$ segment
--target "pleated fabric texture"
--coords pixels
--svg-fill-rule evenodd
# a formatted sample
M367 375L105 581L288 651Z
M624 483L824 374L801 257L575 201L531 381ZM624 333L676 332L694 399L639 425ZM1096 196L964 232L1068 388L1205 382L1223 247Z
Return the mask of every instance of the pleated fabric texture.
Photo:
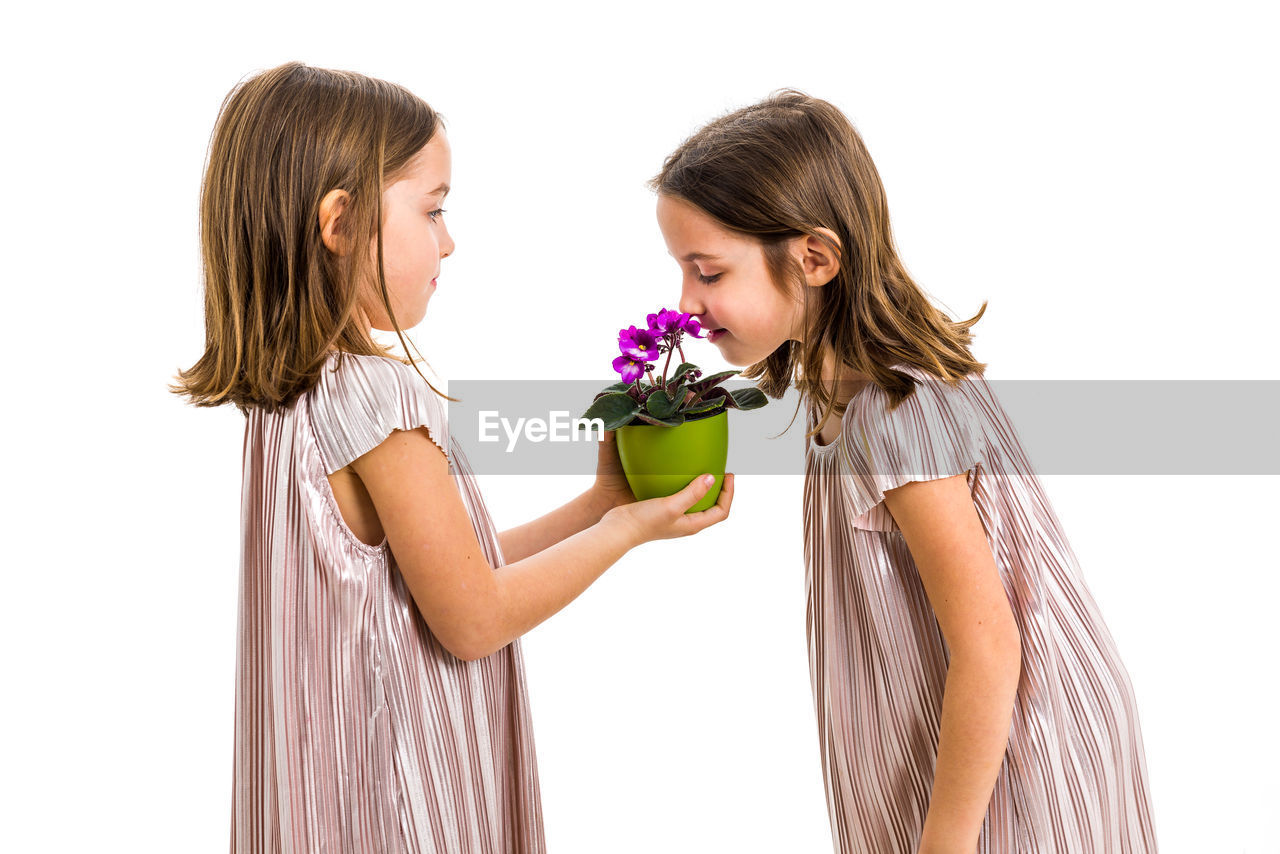
M450 854L503 854L545 851L535 751L519 641L477 662L462 661L445 650L422 619L386 541L373 547L357 539L342 519L326 476L379 445L391 432L424 426L450 459L450 469L487 560L495 568L503 564L497 534L461 448L450 442L444 405L411 366L383 357L345 354L340 361L331 353L319 383L289 409L270 414L250 409L245 433L231 852L446 852Z
M974 373L953 388L912 365L893 366L918 380L914 393L890 413L888 393L871 383L856 391L844 414L839 439L825 446L810 438L806 451L804 511L808 646L822 762L835 850L841 854L916 854L933 783L949 652L905 541L883 501L885 491L910 482L965 474L1021 635L1022 669L1006 752L979 839L978 853L1110 854L1156 851L1143 743L1131 682L1060 524L1006 414L986 380ZM816 425L817 413L810 403L807 424Z

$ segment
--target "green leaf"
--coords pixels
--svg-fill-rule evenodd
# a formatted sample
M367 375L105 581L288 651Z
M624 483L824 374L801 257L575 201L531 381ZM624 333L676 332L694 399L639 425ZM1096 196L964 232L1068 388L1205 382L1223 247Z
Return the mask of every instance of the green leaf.
M727 379L739 373L738 371L724 371L704 377L689 385L690 390L700 394L712 388Z
M669 418L661 419L656 418L642 411L636 413L635 418L650 425L661 426L678 426L684 422L685 418L683 414L677 413Z
M768 402L766 396L759 388L748 388L733 390L730 394L739 409L748 410L759 408L765 406Z
M732 398L727 390L721 387L711 389L705 393L701 400L695 402L694 406L699 406L704 403L715 402L728 408L737 408L736 401Z
M677 402L664 389L657 389L650 393L646 401L645 407L649 414L660 420L668 418L674 413L677 407Z
M711 400L706 400L700 401L690 408L685 410L683 414L688 417L689 416L708 414L723 407L725 403L725 397L717 397Z
M687 372L700 370L695 364L687 362L682 362L678 367L670 380L672 383L680 381Z
M640 410L640 404L624 392L602 394L586 411L581 417L588 420L596 418L603 419L605 430L615 430L629 423Z

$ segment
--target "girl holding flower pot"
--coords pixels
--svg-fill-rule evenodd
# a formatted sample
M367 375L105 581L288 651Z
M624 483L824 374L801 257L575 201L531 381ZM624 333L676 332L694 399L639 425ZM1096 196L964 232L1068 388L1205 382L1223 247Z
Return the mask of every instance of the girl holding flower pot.
M723 356L774 398L795 383L808 416L804 507L811 676L833 841L841 854L1070 852L1078 854L1156 851L1142 737L1131 682L1059 522L970 346L976 317L957 322L933 306L910 276L894 248L884 188L862 140L843 113L827 102L789 90L710 122L677 148L654 179L659 227L684 279L679 309L697 318Z
M610 435L602 442L595 485L570 503L511 531L496 531L462 450L450 442L444 406L424 376L374 341L370 330L400 331L422 321L445 258L455 250L440 207L451 184L449 143L440 116L404 88L363 76L291 63L253 76L228 95L214 131L200 202L207 334L205 353L174 389L202 407L232 403L246 416L231 850L236 851L408 851L484 854L545 851L537 770L519 637L571 602L627 551L646 541L689 535L727 518L734 493L731 474L711 509L685 514L709 490L712 478L698 477L673 496L635 502Z

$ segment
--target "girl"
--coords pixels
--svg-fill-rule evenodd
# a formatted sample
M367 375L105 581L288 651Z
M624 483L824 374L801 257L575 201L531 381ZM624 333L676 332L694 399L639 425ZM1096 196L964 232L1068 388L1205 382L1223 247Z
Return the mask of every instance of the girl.
M688 535L728 517L734 479L726 475L719 504L702 513L684 514L710 487L704 476L671 498L634 502L609 433L601 445L595 485L570 503L517 529L496 532L461 449L449 442L445 408L423 376L373 341L372 329L400 332L421 322L444 259L455 249L439 208L451 184L449 146L440 118L427 104L399 86L353 74L290 63L253 77L227 96L214 132L200 201L206 300L207 351L174 389L203 407L232 402L247 416L244 454L232 833L231 851L421 852L542 852L544 847L538 780L519 637L568 604L626 552L643 541Z
M1155 850L1142 740L1130 681L1061 528L1005 414L969 349L976 317L957 323L935 308L908 275L894 248L883 186L860 137L844 115L826 102L789 90L709 123L676 149L653 180L659 225L684 278L680 310L697 316L725 357L776 398L794 381L809 414L804 501L808 644L828 807L837 852L1146 852Z

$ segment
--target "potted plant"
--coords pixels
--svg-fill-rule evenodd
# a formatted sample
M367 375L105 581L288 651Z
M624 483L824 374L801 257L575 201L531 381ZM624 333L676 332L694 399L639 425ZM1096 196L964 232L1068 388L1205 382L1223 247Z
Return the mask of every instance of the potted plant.
M697 512L713 506L722 487L728 447L727 409L749 410L764 406L768 400L758 388L730 391L719 386L739 371L725 371L706 376L695 364L685 361L682 345L683 335L700 338L700 323L688 314L666 309L648 315L646 328L631 326L619 331L618 343L621 353L612 363L622 380L600 391L581 418L601 418L606 430L616 431L616 444L626 478L637 500L671 495L685 487L696 476L709 471L717 477L710 491L687 512ZM661 376L654 377L654 363L665 354ZM668 376L673 353L679 353L680 361L674 373Z

